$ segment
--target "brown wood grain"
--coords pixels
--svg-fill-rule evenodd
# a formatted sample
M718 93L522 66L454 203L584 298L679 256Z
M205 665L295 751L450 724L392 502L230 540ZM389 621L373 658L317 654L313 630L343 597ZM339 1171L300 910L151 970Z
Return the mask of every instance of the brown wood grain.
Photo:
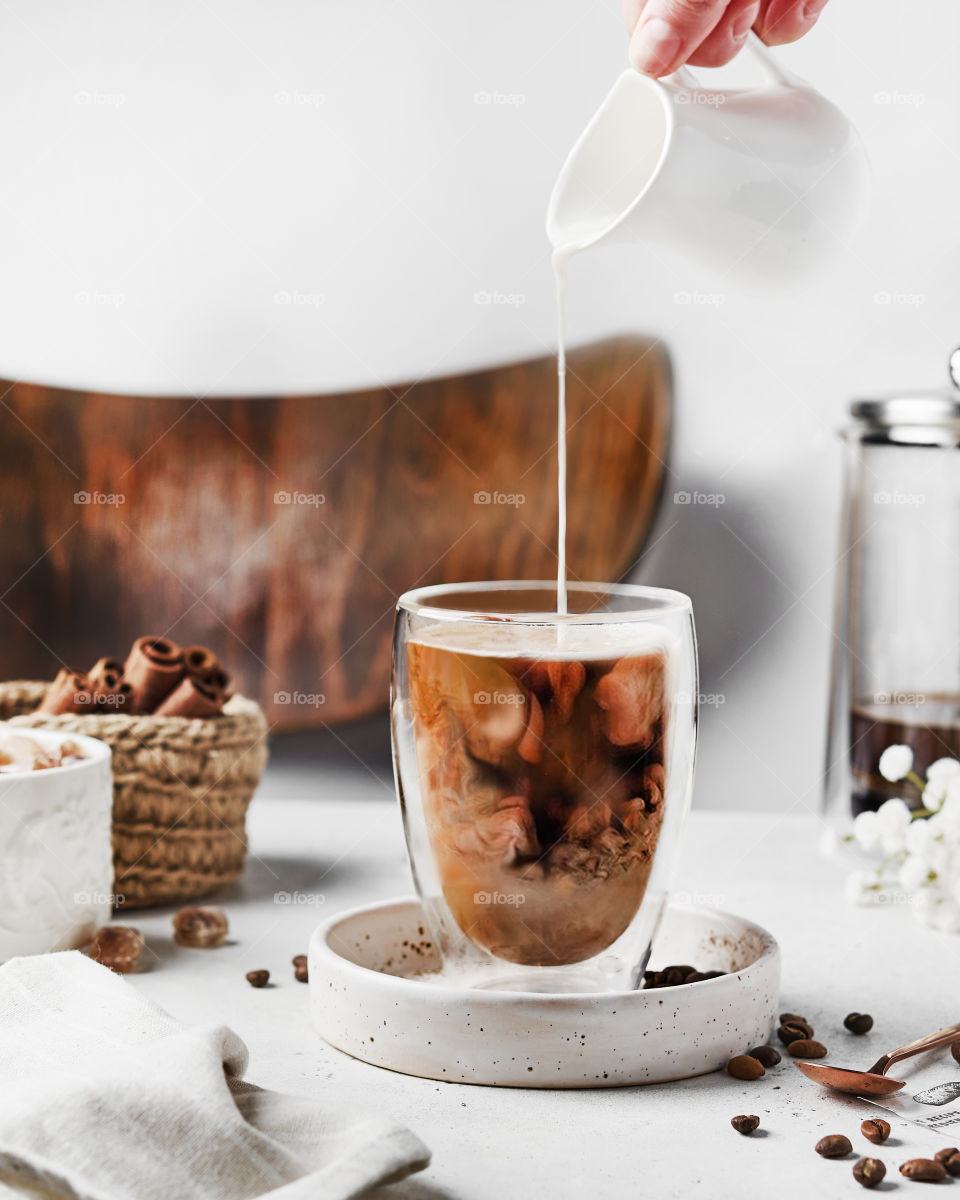
M280 729L336 722L375 711L386 703L393 607L399 592L427 583L488 578L552 578L556 569L555 360L546 358L397 388L338 395L203 400L105 395L22 384L0 384L0 653L3 678L50 678L61 664L86 670L101 654L123 655L136 636L147 633L210 644L231 667L241 691L258 699ZM569 577L602 580L619 578L636 560L653 517L663 477L670 422L670 368L661 348L640 337L619 337L570 354ZM523 495L519 505L475 503L479 492ZM76 493L124 498L118 503L76 503ZM283 693L324 696L323 703L283 702ZM277 494L324 497L315 503L278 503Z

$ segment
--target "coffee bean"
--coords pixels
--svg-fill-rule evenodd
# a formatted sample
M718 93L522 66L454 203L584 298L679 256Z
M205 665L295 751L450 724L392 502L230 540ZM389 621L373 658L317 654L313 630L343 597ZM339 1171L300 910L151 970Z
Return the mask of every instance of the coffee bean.
M868 1014L864 1014L856 1012L851 1012L844 1019L843 1024L847 1030L856 1035L863 1035L869 1032L873 1026L873 1018Z
M261 988L266 987L269 981L269 971L264 969L260 969L251 971L246 974L246 978L252 987L257 988Z
M788 1053L795 1057L808 1059L825 1057L828 1049L821 1043L812 1039L802 1039L790 1042L787 1047Z
M748 1135L752 1133L759 1127L760 1121L759 1117L755 1115L738 1115L731 1119L731 1126L738 1132L743 1135Z
M726 1068L728 1073L735 1078L750 1081L758 1079L765 1074L765 1069L760 1061L749 1055L744 1054L736 1056L729 1061Z
M891 1125L883 1119L875 1118L864 1120L861 1124L861 1132L866 1139L875 1144L882 1144L889 1137L891 1130Z
M780 1024L791 1024L793 1023L808 1024L807 1020L803 1015L788 1012L779 1015Z
M856 1181L866 1188L873 1188L882 1181L886 1173L885 1165L881 1160L869 1157L860 1159L852 1168L852 1172Z
M769 1045L762 1045L748 1051L749 1056L756 1059L766 1068L773 1067L781 1062L781 1055L775 1048Z
M917 1158L906 1161L900 1167L900 1173L910 1179L923 1182L940 1182L947 1177L947 1171L943 1164L933 1159Z
M668 966L662 973L663 977L663 986L677 986L686 982L688 976L696 971L693 966L686 964Z
M960 1039L952 1043L950 1047L953 1058L960 1064Z
M960 1150L955 1147L950 1147L936 1153L934 1159L942 1164L946 1169L948 1174L954 1177L960 1177Z
M818 1154L827 1158L840 1158L852 1152L852 1145L849 1139L844 1135L829 1135L820 1139L816 1144L815 1149Z
M781 1025L777 1031L777 1035L783 1044L788 1045L792 1042L803 1039L810 1039L813 1035L813 1028L806 1023L792 1022Z

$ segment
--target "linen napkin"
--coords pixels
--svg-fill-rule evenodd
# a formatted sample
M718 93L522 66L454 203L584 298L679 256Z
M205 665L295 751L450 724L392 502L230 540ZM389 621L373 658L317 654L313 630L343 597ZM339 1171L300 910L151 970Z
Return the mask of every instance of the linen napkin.
M274 1200L346 1200L425 1167L431 1153L408 1129L380 1118L343 1113L332 1098L321 1101L272 1093L241 1080L249 1058L245 1044L226 1026L184 1027L121 978L75 951L10 960L0 968L0 1184L34 1194L95 1200L235 1200L266 1196Z

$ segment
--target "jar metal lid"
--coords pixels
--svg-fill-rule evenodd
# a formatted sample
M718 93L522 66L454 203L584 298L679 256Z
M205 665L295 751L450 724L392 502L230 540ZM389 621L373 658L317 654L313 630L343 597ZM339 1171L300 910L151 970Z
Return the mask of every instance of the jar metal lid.
M960 444L960 391L890 396L885 398L859 399L851 403L850 412L856 424L844 432L852 439L877 444L952 446Z

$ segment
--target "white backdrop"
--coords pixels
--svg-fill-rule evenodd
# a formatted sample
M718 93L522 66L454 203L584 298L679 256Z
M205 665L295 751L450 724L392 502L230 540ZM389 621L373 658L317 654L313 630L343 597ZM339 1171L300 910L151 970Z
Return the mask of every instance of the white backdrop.
M0 204L0 375L108 390L215 394L336 389L415 378L552 350L555 313L542 224L547 194L567 148L625 62L619 0L490 0L479 6L443 0L165 3L9 0L0 11ZM850 394L943 384L947 353L960 339L956 213L960 173L960 8L951 0L833 0L813 34L782 57L848 112L861 129L876 172L875 208L869 225L825 278L764 297L639 249L605 249L572 265L568 325L573 343L632 328L664 336L675 361L678 412L666 503L639 578L691 591L700 624L705 706L698 804L767 807L774 781L800 804L817 804L823 743L839 458L834 432ZM722 504L674 504L674 492L713 494Z

